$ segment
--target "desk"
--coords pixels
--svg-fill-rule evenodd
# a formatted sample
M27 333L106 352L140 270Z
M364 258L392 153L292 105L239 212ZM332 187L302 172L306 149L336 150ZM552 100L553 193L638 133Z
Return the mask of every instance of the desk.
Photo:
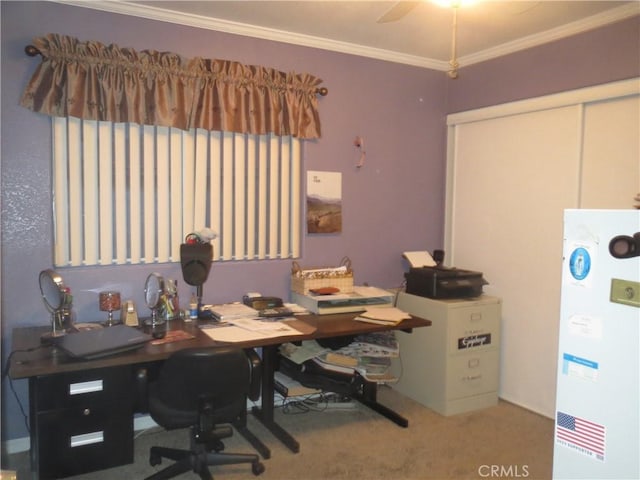
M214 346L218 344L199 329L197 323L174 320L169 323L170 328L188 331L194 335L193 339L158 345L146 344L137 350L89 361L77 361L49 346L14 355L9 373L12 379L25 378L29 380L31 461L32 471L38 472L42 478L59 475L60 466L65 476L131 463L133 459L133 414L141 411L135 397L136 379L143 370L156 366L176 351L186 348ZM353 335L390 330L409 330L431 325L431 321L413 317L391 327L352 320L357 313L328 315L302 315L289 323L303 333L295 336L259 339L237 344L246 348L262 348L263 373L261 391L261 407L252 408L253 415L293 452L299 452L299 443L274 421L274 373L277 367L278 348L282 343ZM102 440L96 441L65 429L69 414L89 418L95 414L106 424ZM86 386L94 385L98 377L100 388L106 394L93 413L69 393L68 379ZM39 346L41 333L47 331L47 327L22 327L14 329L12 351L28 350ZM409 421L377 402L375 384L370 384L355 398L405 428ZM61 435L74 436L79 442L78 453L81 449L87 455L75 455L76 451L68 453L69 462L73 456L75 464L71 470L64 470L65 455L50 453L51 445L70 442L68 438L60 438ZM270 451L262 442L246 432L241 432L265 458L269 458ZM112 446L119 454L111 455ZM65 407L65 414L59 413Z

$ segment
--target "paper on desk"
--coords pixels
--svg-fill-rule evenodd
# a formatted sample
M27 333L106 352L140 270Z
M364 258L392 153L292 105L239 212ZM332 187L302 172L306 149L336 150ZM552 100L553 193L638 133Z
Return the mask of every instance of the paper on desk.
M228 321L233 325L247 330L261 334L268 337L303 334L303 333L285 323L284 321L275 321L263 320L252 318L239 318Z
M216 341L231 343L249 341L265 337L258 333L254 332L229 324L222 324L212 327L203 327L202 331L213 340Z
M355 320L366 322L394 325L405 319L411 318L409 314L395 307L387 306L381 306L377 307L366 307L366 311L360 314Z
M290 326L283 322L265 322L255 319L246 318L242 319L235 319L227 323L223 323L207 327L203 327L202 331L213 340L232 343L237 342L242 342L283 336L302 335L302 332Z

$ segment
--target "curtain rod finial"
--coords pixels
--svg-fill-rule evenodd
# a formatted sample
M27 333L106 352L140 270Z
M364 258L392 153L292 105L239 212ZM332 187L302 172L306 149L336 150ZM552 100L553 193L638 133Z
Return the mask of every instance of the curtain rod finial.
M27 45L24 50L27 55L32 57L37 55L41 53L35 46L31 45Z
M316 89L316 93L322 96L326 96L328 93L328 89L325 87L320 87Z

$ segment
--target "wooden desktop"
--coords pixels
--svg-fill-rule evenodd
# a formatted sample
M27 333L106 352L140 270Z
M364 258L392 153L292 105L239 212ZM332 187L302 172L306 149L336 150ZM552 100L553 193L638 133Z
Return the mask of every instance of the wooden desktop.
M78 361L51 346L40 347L40 337L47 327L22 327L14 329L10 373L12 379L29 379L29 401L32 471L38 474L40 478L68 476L133 462L133 414L144 413L144 377L173 353L184 348L213 346L217 344L199 328L198 323L174 320L168 323L170 329L179 329L191 333L195 338L157 345L148 343L135 350L89 361ZM261 407L254 407L251 413L294 453L299 451L299 443L274 421L274 374L278 364L278 346L288 342L348 336L391 330L410 331L414 328L432 325L429 320L412 317L392 326L354 321L355 313L326 315L302 315L289 322L303 335L260 339L237 344L247 348L262 348L263 371L261 393ZM408 421L397 413L378 403L376 397L376 384L370 381L355 398L401 426L408 427ZM265 459L270 457L270 449L248 431L241 432Z

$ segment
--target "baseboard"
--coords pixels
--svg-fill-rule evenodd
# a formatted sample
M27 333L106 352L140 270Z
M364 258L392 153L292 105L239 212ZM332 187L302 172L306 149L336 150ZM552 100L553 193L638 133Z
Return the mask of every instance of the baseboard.
M3 449L7 454L14 454L29 451L30 447L30 437L22 437L4 442ZM134 418L134 431L141 431L158 426L156 422L148 415L142 415Z
M508 398L507 396L499 395L499 399L511 404L529 411L541 416L554 420L555 420L555 415L541 410L525 404L521 402Z

